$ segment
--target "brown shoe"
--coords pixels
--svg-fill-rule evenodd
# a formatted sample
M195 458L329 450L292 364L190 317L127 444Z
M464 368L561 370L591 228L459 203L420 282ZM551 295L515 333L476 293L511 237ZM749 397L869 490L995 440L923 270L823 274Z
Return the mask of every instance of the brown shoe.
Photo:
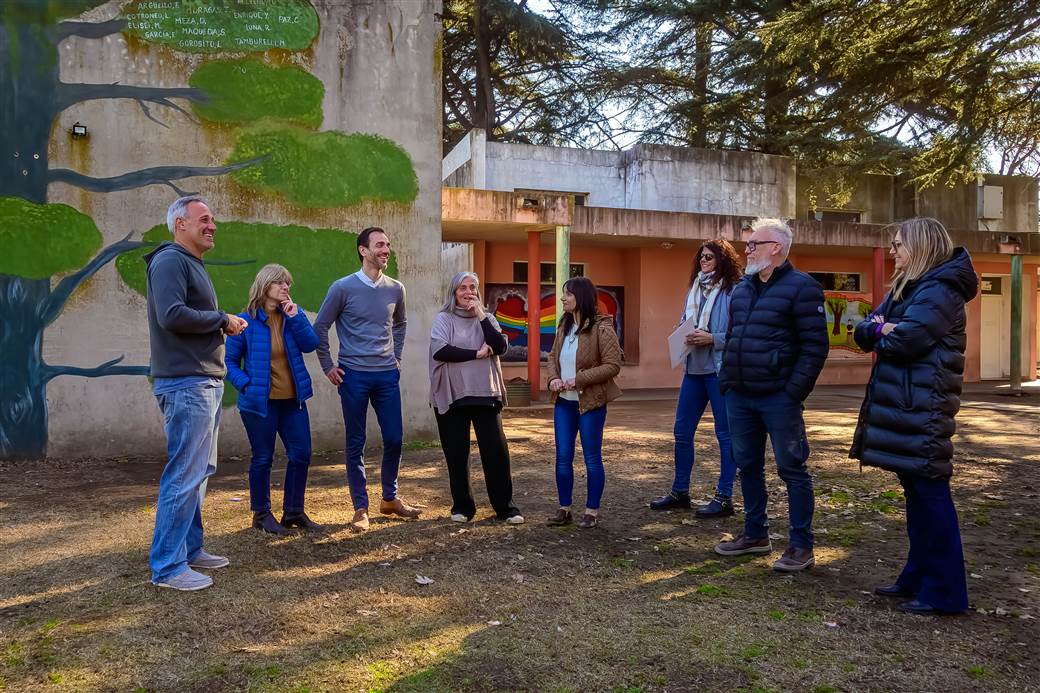
M749 538L742 534L733 540L721 542L714 547L715 552L720 555L727 556L732 556L748 554L766 554L771 553L772 549L769 537L757 538Z
M815 562L813 550L811 549L789 546L780 559L773 564L773 569L780 572L798 572L809 568L813 566Z
M370 524L367 508L362 508L355 511L352 521L349 524L350 529L360 532L368 531Z
M417 519L421 514L420 510L409 505L399 498L396 498L390 501L381 500L379 512L384 515L397 515L403 518L410 519Z
M582 529L590 529L598 526L598 515L594 515L589 513L585 513L580 521L576 525L577 528Z
M549 517L546 521L546 526L562 526L570 524L573 520L571 511L560 508L554 515Z

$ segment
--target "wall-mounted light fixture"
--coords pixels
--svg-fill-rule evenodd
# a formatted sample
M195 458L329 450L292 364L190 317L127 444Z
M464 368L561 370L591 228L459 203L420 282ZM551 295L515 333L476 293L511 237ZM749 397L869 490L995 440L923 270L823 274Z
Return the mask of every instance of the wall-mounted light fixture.
M667 250L668 250L675 246L672 242L668 241L663 241L659 244L661 248Z
M83 125L77 121L72 127L70 132L73 139L79 139L88 137L87 127Z
M998 239L998 252L1001 254L1018 255L1021 251L1021 244L1018 238L1011 235L1005 234Z

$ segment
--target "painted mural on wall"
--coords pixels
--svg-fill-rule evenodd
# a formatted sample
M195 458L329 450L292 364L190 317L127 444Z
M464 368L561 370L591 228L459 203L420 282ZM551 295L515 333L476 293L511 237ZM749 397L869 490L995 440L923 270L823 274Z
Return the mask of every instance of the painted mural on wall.
M488 283L485 288L484 298L488 310L494 314L509 342L509 347L501 359L507 362L527 362L527 284L499 283ZM556 329L556 296L554 287L542 290L539 309L539 342L542 360L546 360L554 342ZM624 287L606 286L597 286L597 306L600 313L612 316L620 344L624 348L623 314Z
M861 357L866 355L854 341L854 331L856 326L871 313L872 307L870 300L866 295L833 291L825 291L825 309L830 347L829 357Z
M408 204L418 195L417 179L408 154L392 141L371 134L320 131L324 88L320 80L301 68L269 61L268 49L295 51L308 48L318 34L318 16L308 0L133 0L123 5L121 16L106 22L77 22L74 17L103 3L99 0L7 0L0 7L0 152L0 374L0 459L44 457L47 444L46 384L56 376L148 375L148 366L122 364L123 356L90 368L45 364L42 355L44 331L62 312L75 289L115 258L121 276L132 288L144 293L143 248L169 237L164 227L151 228L140 241L127 237L102 249L102 234L90 217L66 205L47 203L47 184L61 182L96 193L131 190L151 185L165 185L177 194L188 193L182 180L202 176L223 176L257 195L274 195L298 207L339 207L369 200ZM159 128L164 117L186 117L236 128L234 145L220 166L200 166L187 162L156 162L156 166L104 178L48 165L48 142L58 114L76 104L97 99L123 99L135 102ZM339 230L218 221L222 241L208 260L223 308L240 309L256 268L269 261L281 261L297 274L296 301L315 310L330 280L315 267L333 266L337 277L357 266L353 235ZM172 50L213 56L194 70L184 86L168 87L66 83L59 80L58 46L67 38L99 39L122 32L131 40L167 45ZM235 53L234 59L220 59L220 53Z

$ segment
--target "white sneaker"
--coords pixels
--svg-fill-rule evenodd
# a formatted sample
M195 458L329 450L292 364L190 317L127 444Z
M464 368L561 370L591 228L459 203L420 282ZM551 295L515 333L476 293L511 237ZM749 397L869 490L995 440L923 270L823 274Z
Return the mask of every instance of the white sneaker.
M525 520L523 516L519 514L511 516L505 519L505 523L511 525L517 525L524 524Z
M213 585L213 581L210 577L190 569L190 568L175 575L159 581L152 581L152 584L158 587L168 588L180 591L195 591L204 589Z
M188 562L189 568L215 569L228 566L230 562L228 558L210 554L205 551L200 549L197 555Z
M469 522L469 518L465 515L460 513L456 513L451 515L451 522L464 523Z

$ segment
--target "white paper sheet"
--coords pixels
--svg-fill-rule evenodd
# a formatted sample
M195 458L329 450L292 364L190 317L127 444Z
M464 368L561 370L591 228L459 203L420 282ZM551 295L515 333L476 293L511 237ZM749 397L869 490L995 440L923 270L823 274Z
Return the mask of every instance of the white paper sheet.
M685 343L685 337L696 329L696 320L688 319L679 325L667 338L671 362L671 367L674 369L684 362L686 357L692 349L692 346Z

